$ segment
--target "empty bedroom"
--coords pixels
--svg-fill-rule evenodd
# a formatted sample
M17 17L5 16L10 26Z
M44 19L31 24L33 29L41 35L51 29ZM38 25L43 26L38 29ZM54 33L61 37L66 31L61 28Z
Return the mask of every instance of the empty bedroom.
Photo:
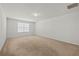
M0 56L79 56L79 3L0 3Z

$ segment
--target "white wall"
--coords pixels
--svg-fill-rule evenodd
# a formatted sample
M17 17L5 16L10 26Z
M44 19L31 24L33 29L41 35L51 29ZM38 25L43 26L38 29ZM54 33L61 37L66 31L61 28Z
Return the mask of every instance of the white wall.
M2 10L3 10L1 7L0 5L0 51L3 46L5 42L6 38L6 18Z
M2 16L1 7L0 10L0 49L1 47L2 43L1 45L2 41Z
M19 36L30 35L34 35L35 33L35 22L24 21L16 19L11 18L7 18L7 38L15 37ZM21 32L23 33L19 32L18 33L18 29L17 25L18 27L18 22L29 23L30 27L29 30L31 31L27 32Z
M78 44L79 46L79 12L75 12L75 13L68 14L61 16L50 19L37 22L36 25L36 33L41 36L46 36L44 37L52 38L58 40L67 42L75 44Z

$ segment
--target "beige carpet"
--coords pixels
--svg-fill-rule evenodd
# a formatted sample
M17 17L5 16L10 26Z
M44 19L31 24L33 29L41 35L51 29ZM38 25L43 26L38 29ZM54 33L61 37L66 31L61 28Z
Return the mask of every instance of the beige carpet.
M7 40L7 41L1 52L1 55L10 56L74 56L77 55L75 56L79 55L79 46L75 45L62 42L54 40L55 39L44 38L46 37L34 36L25 36L23 37L11 38Z

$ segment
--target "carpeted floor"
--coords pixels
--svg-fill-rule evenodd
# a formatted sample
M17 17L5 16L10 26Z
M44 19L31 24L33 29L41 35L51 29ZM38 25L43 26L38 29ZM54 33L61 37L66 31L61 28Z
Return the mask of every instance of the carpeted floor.
M3 48L1 52L1 55L6 56L79 56L79 46L67 43L59 41L56 41L56 40L43 37L37 36L25 36L23 37L11 38L6 41L8 42L6 42L4 47Z

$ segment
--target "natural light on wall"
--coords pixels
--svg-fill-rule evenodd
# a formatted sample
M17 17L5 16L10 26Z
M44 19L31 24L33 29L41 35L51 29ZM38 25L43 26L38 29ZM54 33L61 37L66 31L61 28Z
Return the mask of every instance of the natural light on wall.
M18 23L18 32L29 32L29 23Z

